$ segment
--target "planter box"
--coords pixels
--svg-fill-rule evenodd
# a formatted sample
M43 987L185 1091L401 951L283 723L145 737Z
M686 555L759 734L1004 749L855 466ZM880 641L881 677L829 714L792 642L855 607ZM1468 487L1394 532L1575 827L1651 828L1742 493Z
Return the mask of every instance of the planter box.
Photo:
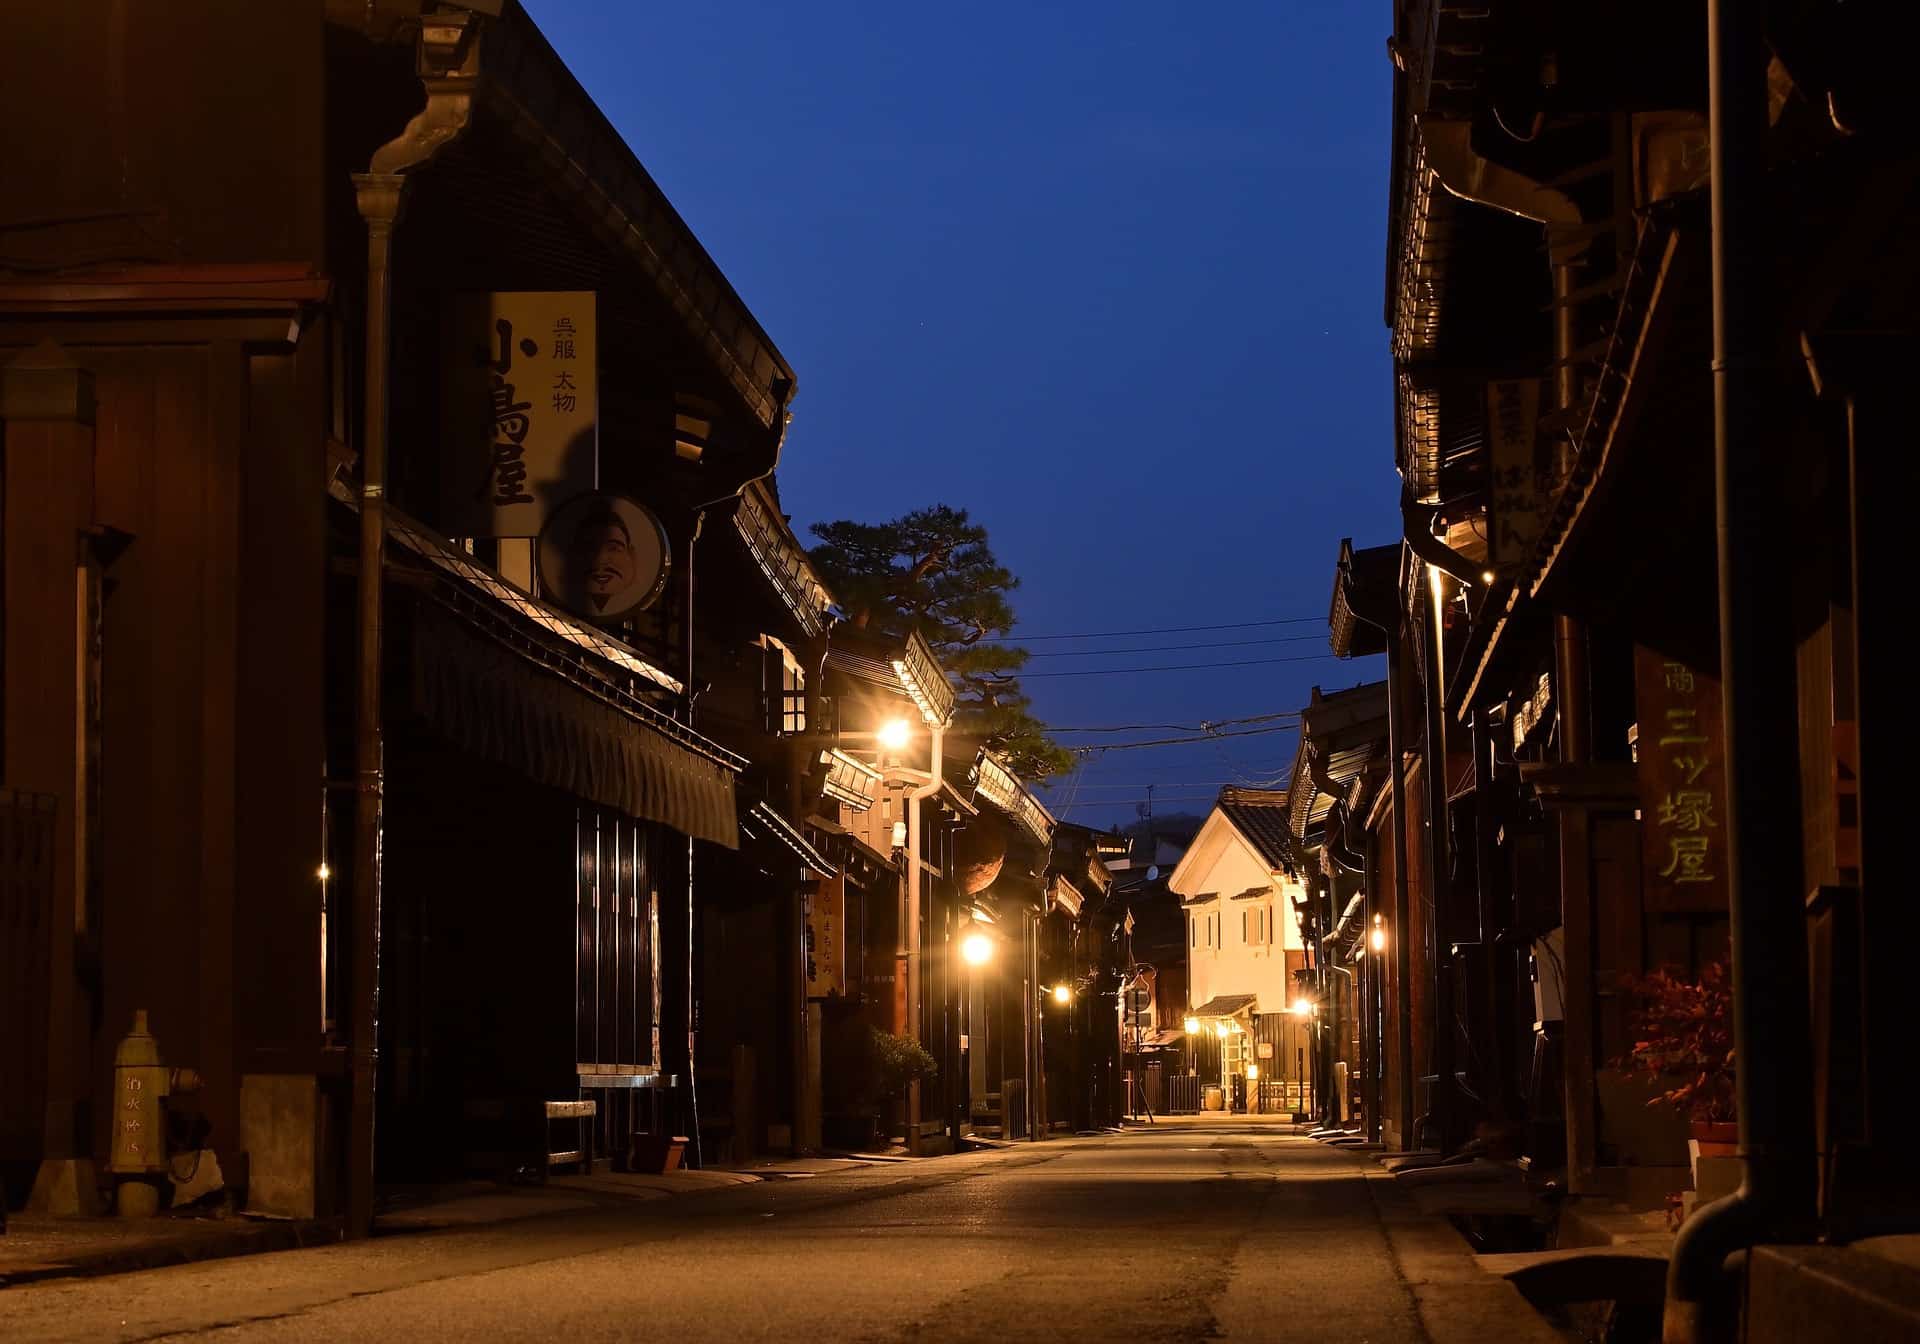
M633 1171L660 1174L672 1172L681 1169L684 1150L688 1140L685 1136L671 1136L639 1134L633 1137L630 1166Z
M1734 1193L1739 1187L1744 1175L1744 1162L1742 1158L1726 1156L1699 1156L1694 1163L1694 1190L1699 1203L1706 1203Z
M848 1114L825 1116L823 1123L824 1136L828 1146L859 1152L873 1151L887 1146L881 1137L878 1117L871 1115Z

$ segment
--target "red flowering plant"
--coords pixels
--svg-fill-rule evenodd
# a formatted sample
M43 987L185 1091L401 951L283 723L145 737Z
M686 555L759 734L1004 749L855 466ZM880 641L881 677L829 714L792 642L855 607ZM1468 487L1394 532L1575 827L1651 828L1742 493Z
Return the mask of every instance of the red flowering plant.
M1649 1078L1661 1091L1647 1104L1671 1106L1695 1123L1731 1122L1736 1114L1735 1071L1730 972L1724 960L1704 964L1697 980L1686 980L1670 968L1658 969L1644 976L1623 976L1624 986L1639 1002L1629 1019L1636 1041L1619 1066Z

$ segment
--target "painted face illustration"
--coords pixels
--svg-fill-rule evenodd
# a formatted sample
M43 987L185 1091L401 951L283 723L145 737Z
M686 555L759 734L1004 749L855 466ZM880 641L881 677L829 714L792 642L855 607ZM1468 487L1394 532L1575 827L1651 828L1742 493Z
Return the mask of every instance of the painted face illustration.
M631 536L624 522L614 513L590 514L575 531L568 555L575 582L596 610L603 610L611 599L620 594L635 581L636 565Z

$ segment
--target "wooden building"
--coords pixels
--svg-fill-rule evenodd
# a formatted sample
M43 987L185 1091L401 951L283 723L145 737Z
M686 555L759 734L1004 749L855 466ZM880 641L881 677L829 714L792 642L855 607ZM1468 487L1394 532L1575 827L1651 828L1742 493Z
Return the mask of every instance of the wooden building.
M1890 820L1901 793L1890 764L1913 740L1911 702L1885 681L1899 665L1883 555L1913 471L1883 411L1912 338L1916 198L1887 55L1912 42L1912 17L1895 7L1586 6L1544 13L1408 0L1395 6L1394 146L1386 310L1394 359L1403 544L1341 555L1333 632L1336 652L1388 652L1396 744L1374 829L1375 863L1390 865L1395 904L1379 1120L1390 1141L1452 1152L1475 1135L1586 1201L1656 1208L1688 1183L1685 1117L1647 1104L1647 1085L1620 1067L1633 1042L1631 976L1664 966L1689 979L1732 954L1746 1187L1683 1229L1668 1285L1668 1338L1708 1328L1725 1253L1745 1243L1912 1228L1920 1199L1890 1088L1911 1059L1900 963L1913 920ZM1746 1282L1762 1332L1812 1325L1791 1252L1764 1251Z
M211 1148L254 1208L292 1215L344 1210L357 1231L372 1219L373 1179L424 1179L488 1160L624 1155L632 1130L685 1131L693 1031L688 966L691 847L740 844L735 780L748 761L694 728L696 537L776 462L794 376L686 227L514 0L455 5L190 3L134 13L91 1L38 12L15 32L2 99L26 156L9 176L13 221L0 235L0 419L5 425L5 756L9 832L51 835L37 885L7 876L10 963L0 977L33 1013L1 1085L8 1194L70 1209L88 1205L112 1114L105 1101L114 1044L144 1008L169 1061L198 1069ZM472 363L448 348L465 295L584 295L587 306L515 341L556 351L592 320L598 393L590 451L600 489L644 504L664 536L665 579L654 604L615 621L591 620L542 599L531 537L470 523L476 485L514 496L497 454L477 479L450 395Z

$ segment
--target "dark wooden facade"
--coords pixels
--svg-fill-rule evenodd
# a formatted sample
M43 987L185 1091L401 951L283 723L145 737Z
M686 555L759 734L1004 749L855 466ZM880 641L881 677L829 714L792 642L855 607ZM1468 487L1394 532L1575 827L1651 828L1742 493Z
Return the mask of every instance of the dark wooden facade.
M12 176L13 219L0 231L0 419L5 425L5 786L55 803L45 956L36 959L45 1052L10 1064L2 1092L44 1097L49 1121L36 1136L8 1124L7 1193L17 1200L38 1167L51 1206L85 1207L110 1118L97 1101L134 1008L146 1009L166 1057L207 1079L197 1100L224 1166L263 1210L307 1215L339 1208L350 1074L355 969L353 805L357 555L369 387L389 384L387 507L425 546L387 545L385 891L379 1087L382 1176L418 1179L461 1166L475 1111L579 1095L589 1067L690 1077L688 830L731 847L733 756L684 727L700 514L773 467L794 378L733 291L515 3L423 16L419 4L185 5L134 15L102 0L32 16L11 46L3 104L26 152ZM498 595L499 549L438 533L440 314L457 290L594 289L602 333L601 484L650 503L673 538L674 582L655 608L611 631L616 646L565 637ZM444 620L506 664L486 713L423 694L415 616ZM368 233L354 179L374 167L404 200L390 267L391 363L368 368ZM498 717L517 695L575 734L611 714L612 739L656 764L543 760ZM707 813L724 794L726 824L670 822L676 768L702 777ZM617 1155L639 1099L606 1097L600 1151ZM677 411L694 404L711 423L697 454L678 446Z
M1386 307L1395 361L1403 542L1341 557L1332 622L1336 653L1388 653L1398 749L1368 817L1371 908L1386 914L1390 945L1378 968L1374 1124L1392 1144L1454 1150L1475 1137L1582 1196L1652 1208L1688 1183L1684 1118L1653 1107L1620 1062L1634 1042L1627 977L1664 965L1689 976L1726 957L1740 900L1784 912L1734 962L1750 993L1767 997L1761 1108L1751 1120L1767 1188L1811 1226L1815 1177L1827 1229L1909 1226L1920 1203L1886 1085L1907 1071L1900 945L1911 927L1901 859L1870 841L1876 815L1885 836L1905 795L1890 761L1911 743L1912 712L1878 670L1899 668L1884 542L1914 474L1885 409L1912 343L1914 177L1880 53L1908 41L1909 17L1818 4L1727 15L1728 39L1761 165L1715 222L1708 152L1742 152L1707 125L1709 49L1701 11L1596 6L1537 15L1415 0L1396 6L1395 150ZM1716 501L1716 367L1732 399L1753 369L1752 401L1723 402L1729 489ZM1765 518L1764 533L1716 552L1716 519L1741 537L1748 518ZM1720 562L1776 579L1715 588ZM1810 1001L1797 1001L1802 937L1813 947ZM1723 639L1722 611L1754 614ZM1735 314L1716 336L1715 303Z

